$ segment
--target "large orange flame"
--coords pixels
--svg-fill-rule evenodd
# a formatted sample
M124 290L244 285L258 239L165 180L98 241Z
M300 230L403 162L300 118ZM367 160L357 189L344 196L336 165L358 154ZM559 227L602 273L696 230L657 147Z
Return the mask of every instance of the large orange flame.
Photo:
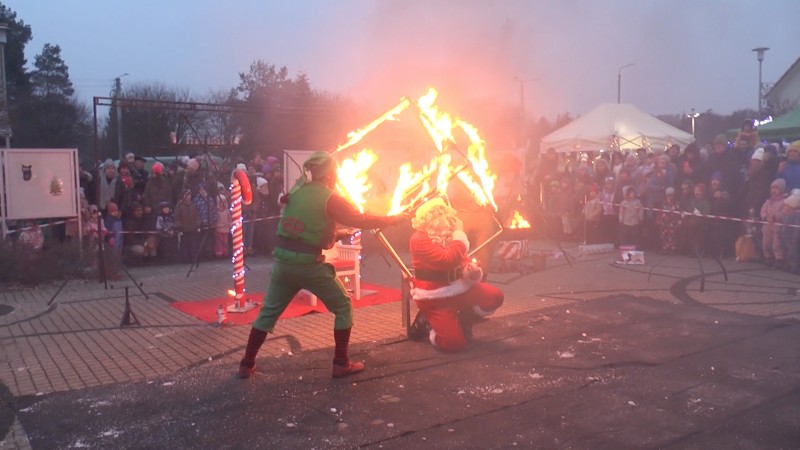
M430 87L427 92L415 102L419 119L432 141L437 151L423 167L415 170L412 162L404 164L400 167L397 181L391 199L389 214L396 214L412 209L421 202L435 194L446 196L450 179L455 178L465 184L478 204L498 210L493 195L496 177L490 169L486 156L485 144L476 127L465 121L454 117L440 110L437 104L438 92ZM363 212L366 194L371 190L366 173L378 159L376 152L364 150L352 158L342 161L339 171L339 191L348 198ZM361 129L348 133L348 141L338 146L334 153L355 145L369 133L387 120L394 120L413 103L404 98L394 107ZM467 142L466 155L458 147L458 140Z
M343 160L337 171L337 190L346 197L363 213L364 209L365 200L364 196L371 190L372 186L369 182L367 173L372 166L378 159L377 153L369 149L365 149L356 154L354 157Z

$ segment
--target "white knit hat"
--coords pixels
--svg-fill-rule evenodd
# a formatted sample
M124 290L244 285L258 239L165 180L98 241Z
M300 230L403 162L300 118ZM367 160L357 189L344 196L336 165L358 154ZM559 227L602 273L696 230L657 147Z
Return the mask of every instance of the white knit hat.
M784 200L784 203L794 209L796 209L800 208L800 194L792 194Z

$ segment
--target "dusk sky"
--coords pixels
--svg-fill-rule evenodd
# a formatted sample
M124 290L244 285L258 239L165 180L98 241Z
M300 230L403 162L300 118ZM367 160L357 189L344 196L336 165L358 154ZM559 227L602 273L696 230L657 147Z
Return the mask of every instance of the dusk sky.
M622 70L622 100L653 114L678 114L695 108L726 114L744 108L757 109L758 64L753 47L770 47L763 64L763 81L774 82L800 57L800 0L721 1L703 0L563 0L559 1L489 0L297 0L291 1L235 0L220 1L200 0L16 0L2 2L33 28L33 38L25 51L30 67L45 43L58 44L80 97L108 96L115 77L128 72L122 83L162 83L168 87L188 89L195 100L205 100L209 93L237 86L239 72L245 72L255 59L286 67L292 75L305 71L314 88L340 94L380 107L391 107L401 96L420 96L430 84L444 95L476 101L519 105L521 80L528 115L584 114L601 102L616 102L618 68L631 63L635 64Z

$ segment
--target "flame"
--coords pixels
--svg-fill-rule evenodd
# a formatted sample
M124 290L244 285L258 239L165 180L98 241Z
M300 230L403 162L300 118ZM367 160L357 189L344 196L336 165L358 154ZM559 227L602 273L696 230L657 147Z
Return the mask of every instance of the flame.
M480 136L477 128L468 123L463 121L459 121L459 125L468 136L470 140L470 144L468 150L468 159L472 165L472 169L479 179L481 189L477 189L471 188L476 200L481 206L491 205L496 212L498 208L492 195L495 186L496 176L491 171L487 160L486 159L485 143ZM459 176L460 180L463 177Z
M338 152L353 145L361 140L365 136L384 122L388 120L396 120L396 116L409 107L411 103L408 99L403 98L397 105L364 127L356 131L352 131L347 134L348 140L346 143L339 145L333 153Z
M368 180L368 171L377 160L378 156L375 152L369 149L364 149L356 154L354 157L343 160L337 171L338 178L337 185L337 190L347 198L358 208L360 212L364 213L365 194L371 190L372 186Z
M482 206L491 206L496 212L498 208L492 195L497 177L491 172L486 156L485 144L476 127L467 122L441 111L436 103L438 96L436 89L430 87L427 92L414 103L417 108L419 119L430 137L437 150L425 166L416 171L411 162L400 166L397 183L393 192L388 214L398 214L411 209L434 194L446 196L450 180L454 178L465 184L478 204ZM365 150L348 160L343 161L338 171L339 181L338 190L355 204L360 211L364 211L364 197L372 187L367 181L366 173L378 158L375 152ZM378 118L362 128L348 133L348 141L338 146L334 153L356 144L369 133L387 120L397 120L397 116L413 104L404 97L398 104ZM456 135L463 141L465 135L468 142L466 155L458 149Z
M428 92L418 100L417 105L420 112L420 118L429 135L433 141L440 155L434 158L435 162L441 167L437 181L437 192L446 196L447 182L450 177L446 174L455 174L469 189L476 201L482 206L491 205L496 212L497 206L492 195L495 185L496 177L491 171L485 156L485 144L476 127L458 118L453 119L449 114L440 111L435 103L438 93L434 88L430 88ZM445 160L444 156L453 151L460 153L457 148L453 132L454 128L461 129L470 141L466 158L469 162L473 173L477 176L477 180L468 172L461 169L455 169L450 166L451 157Z
M510 227L508 228L515 229L520 229L531 228L530 224L522 215L519 211L515 210L512 218Z
M441 154L444 150L444 143L449 142L456 143L452 134L453 122L448 114L439 112L438 107L435 103L438 93L434 88L429 88L429 92L418 100L417 105L420 111L420 119L433 140L436 147Z
M401 213L409 209L418 201L431 192L431 188L428 179L435 168L427 166L420 171L412 171L410 162L401 166L398 181L395 190L393 194L391 206L388 214L392 215ZM413 198L407 199L413 194Z

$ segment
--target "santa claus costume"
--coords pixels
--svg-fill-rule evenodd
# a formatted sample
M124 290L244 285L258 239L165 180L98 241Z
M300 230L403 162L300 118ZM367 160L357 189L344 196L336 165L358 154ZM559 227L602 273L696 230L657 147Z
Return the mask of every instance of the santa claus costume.
M409 332L409 336L414 339L427 337L433 346L443 351L454 352L464 348L471 334L472 325L491 314L502 305L505 296L499 289L481 281L483 272L477 264L468 260L469 242L455 211L440 198L435 198L425 203L418 209L412 222L415 231L410 240L410 247L414 276L411 295L420 311Z

